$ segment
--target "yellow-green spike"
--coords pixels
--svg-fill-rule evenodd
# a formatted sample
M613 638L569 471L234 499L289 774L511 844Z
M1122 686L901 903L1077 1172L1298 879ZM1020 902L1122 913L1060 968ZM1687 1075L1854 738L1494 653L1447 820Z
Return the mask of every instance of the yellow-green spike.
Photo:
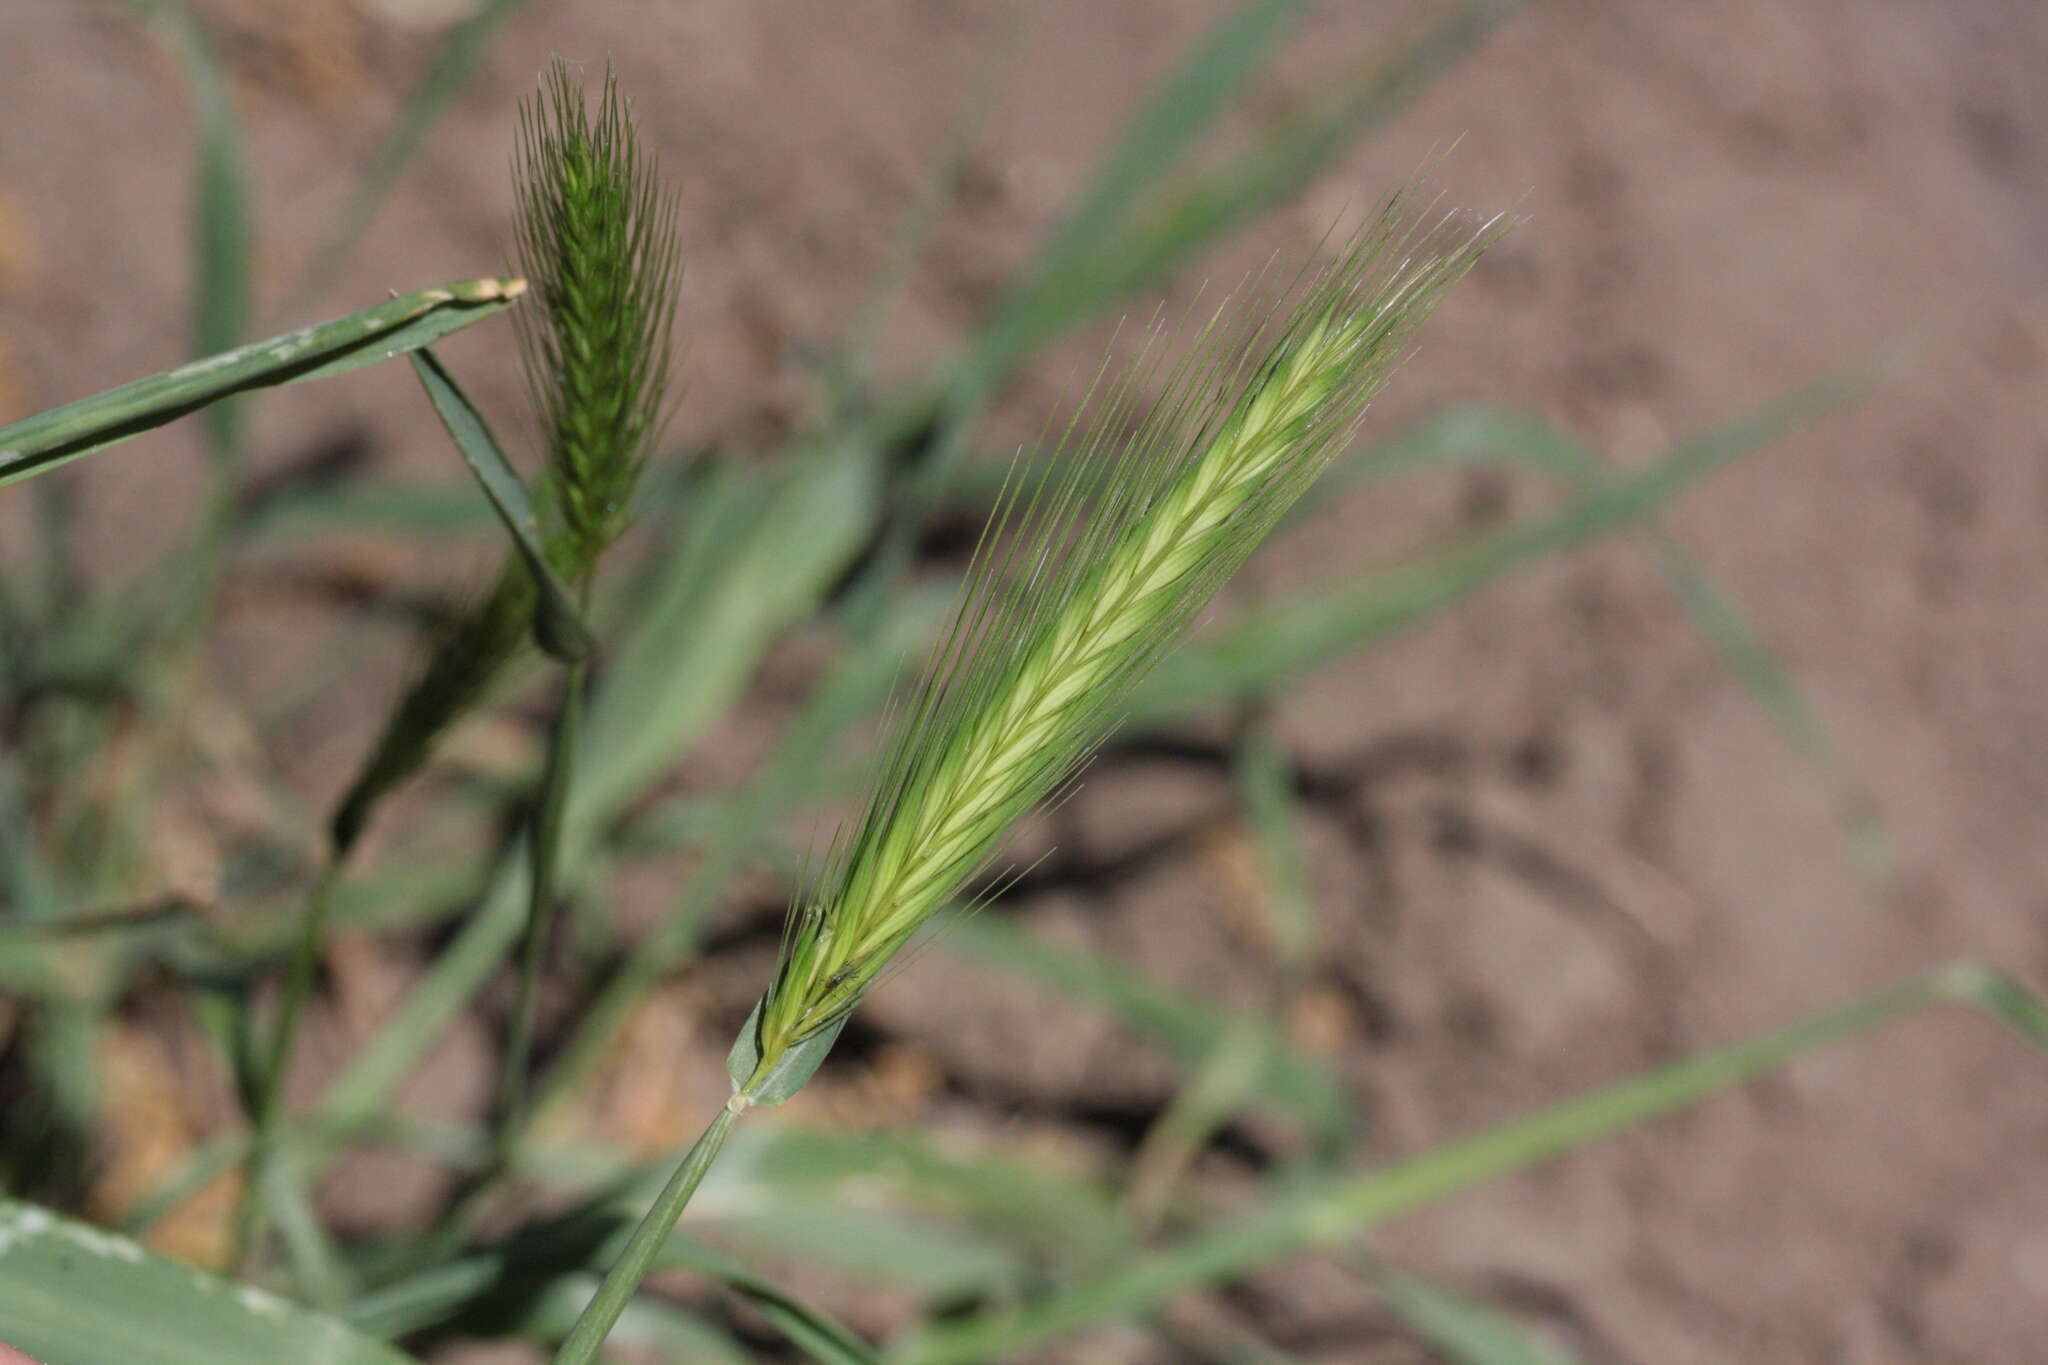
M947 645L897 725L875 793L818 885L805 889L794 913L776 979L756 1017L755 1072L765 1076L788 1051L839 1022L898 951L990 859L1009 826L1064 779L1113 725L1119 702L1346 442L1366 404L1403 356L1418 327L1500 230L1501 219L1478 223L1454 214L1419 222L1399 198L1348 244L1338 263L1297 288L1292 303L1249 330L1213 323L1148 408L1138 411L1123 383L1059 454L1074 472L1021 506L1006 505L985 537ZM751 1077L734 1076L743 1096Z

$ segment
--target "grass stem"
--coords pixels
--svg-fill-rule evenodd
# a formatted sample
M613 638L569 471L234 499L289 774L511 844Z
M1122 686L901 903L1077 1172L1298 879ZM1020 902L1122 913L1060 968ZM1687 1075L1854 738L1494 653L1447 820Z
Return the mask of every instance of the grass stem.
M484 1162L462 1180L432 1225L415 1240L409 1254L401 1258L398 1274L407 1274L453 1254L472 1215L513 1169L523 1137L539 1111L529 1081L541 971L558 916L560 856L568 791L571 786L587 682L587 666L580 663L567 667L563 698L552 729L546 764L529 829L527 845L530 878L526 925L518 951L518 984L500 1064Z
M653 1266L672 1229L721 1150L740 1110L731 1104L723 1106L675 1170L664 1189L604 1277L597 1292L577 1320L554 1359L554 1365L591 1365L610 1331Z
M260 1251L269 1216L262 1194L263 1174L275 1156L283 1102L284 1081L307 1001L315 983L319 954L341 870L342 856L330 855L308 898L283 988L269 1047L259 1062L249 1088L248 1106L254 1130L246 1161L244 1182L237 1210L230 1262L245 1274Z
M546 949L557 917L560 853L567 796L573 771L585 689L586 665L579 663L568 667L563 699L555 720L530 842L530 895L526 933L520 949L518 990L501 1063L492 1149L500 1162L508 1154L528 1114L527 1082L536 1020L539 982Z

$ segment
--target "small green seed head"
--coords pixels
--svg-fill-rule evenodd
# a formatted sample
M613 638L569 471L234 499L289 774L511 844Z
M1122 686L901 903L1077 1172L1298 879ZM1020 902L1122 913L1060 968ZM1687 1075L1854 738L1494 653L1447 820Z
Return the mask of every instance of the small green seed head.
M582 578L618 534L644 458L665 422L675 299L680 277L676 199L664 186L609 70L594 115L566 63L557 58L534 100L522 103L515 173L518 263L534 295L516 317L525 368L546 444L546 492L560 525L566 573Z

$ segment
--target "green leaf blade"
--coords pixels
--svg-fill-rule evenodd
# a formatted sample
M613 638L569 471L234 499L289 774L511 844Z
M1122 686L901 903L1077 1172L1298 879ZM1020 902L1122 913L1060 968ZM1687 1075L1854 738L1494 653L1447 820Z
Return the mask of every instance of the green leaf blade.
M505 310L524 291L524 282L514 279L477 279L418 291L345 317L211 356L0 427L0 487L25 479L129 439L239 393L256 388L334 376L412 351Z
M231 1283L152 1254L126 1238L19 1201L0 1198L0 1339L48 1365L328 1365L413 1365L410 1356L354 1332L338 1320L306 1310L261 1290Z
M575 602L548 562L537 515L525 485L511 465L479 411L430 349L424 346L410 354L414 370L449 435L499 517L533 579L539 596L534 616L535 638L544 650L564 662L577 662L593 653L596 640L577 612Z
M1382 1223L1489 1180L1519 1172L1607 1136L1689 1106L1784 1065L1807 1052L1850 1039L1943 1002L1959 1001L2012 1028L2038 1047L2048 1044L2048 1011L2039 996L1998 973L1967 963L1937 969L1833 1010L1624 1079L1536 1113L1369 1172L1316 1182L1239 1218L1220 1223L1182 1243L1047 1296L1013 1314L989 1314L934 1330L904 1356L915 1365L955 1365L1000 1358L1099 1323L1149 1311L1174 1296L1215 1285L1302 1251L1341 1244Z
M194 174L194 214L192 240L195 285L192 320L193 353L202 357L229 349L244 337L250 310L250 212L240 126L229 79L216 48L197 19L182 5L133 0L162 30L184 70L198 124L198 158ZM217 460L232 466L241 454L241 425L235 405L223 403L207 411L208 436Z
M1507 1317L1478 1302L1423 1277L1382 1267L1371 1276L1387 1304L1452 1365L1577 1365L1576 1359L1538 1340Z

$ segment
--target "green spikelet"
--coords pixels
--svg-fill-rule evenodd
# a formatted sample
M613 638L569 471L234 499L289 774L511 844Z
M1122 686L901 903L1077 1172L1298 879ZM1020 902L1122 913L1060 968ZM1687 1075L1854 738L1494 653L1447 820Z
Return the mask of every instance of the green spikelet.
M618 534L642 463L665 418L674 304L680 276L675 198L663 189L612 74L608 72L594 117L566 62L555 60L536 99L522 103L515 180L517 200L517 258L534 296L515 322L546 449L546 491L561 525L565 574L583 577Z
M1068 776L1111 727L1124 697L1348 440L1365 406L1403 355L1416 330L1501 228L1498 219L1476 226L1455 215L1419 224L1399 198L1347 247L1337 265L1296 288L1294 306L1232 339L1213 323L1155 401L1140 408L1133 379L1116 386L1066 441L1061 455L1077 472L1020 503L1007 498L985 535L946 646L898 719L874 796L792 912L777 975L737 1056L754 1061L753 1076L734 1076L743 1093L799 1043L827 1034L916 932L990 859L1009 826Z

